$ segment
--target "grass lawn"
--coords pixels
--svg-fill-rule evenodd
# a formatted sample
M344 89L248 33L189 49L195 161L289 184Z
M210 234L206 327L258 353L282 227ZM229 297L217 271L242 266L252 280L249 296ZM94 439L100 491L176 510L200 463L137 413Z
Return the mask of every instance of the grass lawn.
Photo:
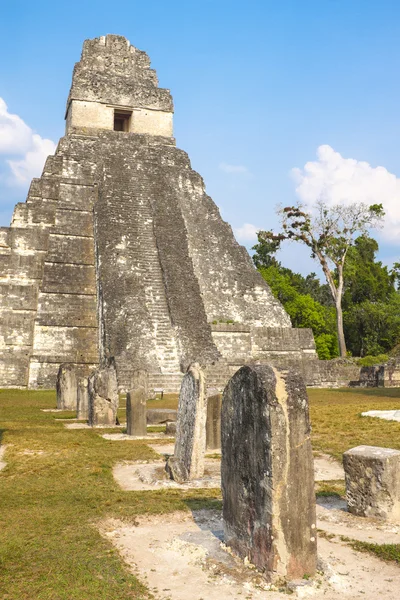
M67 430L57 417L73 417L72 413L43 413L40 408L55 408L55 392L40 391L0 390L0 432L2 443L8 445L5 458L7 465L0 475L0 600L100 600L143 599L151 597L124 565L111 545L98 534L97 523L104 517L115 517L133 522L136 515L147 513L162 513L206 506L220 506L220 493L216 490L184 492L169 490L150 492L124 492L113 482L112 465L121 460L145 460L155 458L155 452L141 441L107 441L94 430ZM360 443L400 448L400 424L358 417L361 411L373 409L400 409L400 390L310 390L314 450L340 457L343 451ZM148 407L176 407L177 395L167 395L161 400L150 401ZM119 417L124 422L125 410L120 410Z
M135 516L144 513L161 513L179 509L183 510L218 503L219 491L198 491L183 493L175 491L137 492L124 492L114 483L111 467L120 460L151 459L157 455L147 445L138 441L119 442L104 440L96 430L68 430L56 418L72 416L68 413L43 413L39 408L55 408L55 392L39 391L0 390L0 430L3 444L8 445L5 458L7 465L0 475L0 600L137 600L151 597L124 565L115 550L97 531L96 524L104 517L115 517L134 522Z
M359 445L366 445L388 447L400 450L400 423L387 421L369 417L361 417L359 413L371 410L389 410L400 409L400 388L384 389L350 389L335 390L323 389L308 389L312 427L312 442L314 451L327 453L341 460L343 452Z

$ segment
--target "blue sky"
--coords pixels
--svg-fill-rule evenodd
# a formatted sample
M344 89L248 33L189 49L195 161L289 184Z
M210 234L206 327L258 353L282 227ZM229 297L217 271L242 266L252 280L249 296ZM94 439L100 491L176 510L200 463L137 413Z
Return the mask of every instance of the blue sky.
M14 203L25 200L28 178L37 167L37 157L51 148L63 134L65 103L70 86L73 64L79 60L83 39L113 33L124 35L136 46L149 54L162 86L171 89L175 105L175 133L177 145L188 152L194 168L204 177L207 189L243 243L250 247L253 230L277 228L275 205L300 200L311 203L315 194L323 189L330 201L383 201L388 217L384 229L377 234L381 247L381 259L388 263L400 259L400 131L399 108L400 2L389 0L252 0L152 1L121 0L117 3L88 0L75 1L17 0L2 3L0 22L0 98L0 225L9 225ZM317 269L305 250L291 244L281 253L284 264L304 273ZM16 123L22 136L20 144L5 137L4 124ZM292 169L298 168L296 180Z

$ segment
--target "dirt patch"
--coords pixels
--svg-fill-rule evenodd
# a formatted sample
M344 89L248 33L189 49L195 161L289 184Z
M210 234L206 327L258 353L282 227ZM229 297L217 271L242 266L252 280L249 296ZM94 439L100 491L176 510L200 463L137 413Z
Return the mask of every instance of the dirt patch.
M198 511L140 518L135 526L113 520L109 520L102 524L101 531L115 546L140 579L147 584L160 600L240 600L247 599L284 600L287 596L287 590L272 588L253 568L230 554L220 541L224 538L220 511ZM374 600L379 597L388 600L397 600L400 581L400 570L398 566L384 562L370 555L354 551L337 537L333 539L318 539L320 564L323 570L313 581L303 581L294 586L295 596L301 598L312 597L328 600L355 599ZM346 536L355 538L354 522L346 523ZM388 540L382 530L379 534L381 544Z
M7 447L6 445L2 445L1 447L0 445L0 471L5 468L7 463L3 460L3 458L5 451Z
M328 455L323 454L314 458L315 481L319 481L344 480L345 477L344 472L343 465Z
M340 499L331 497L333 498L319 498L317 502L317 515L319 528L329 534L333 534L339 536L346 536L359 541L381 544L400 544L400 525L371 518L358 517L346 511L346 502Z
M220 461L218 457L205 459L205 473L203 478L182 484L177 483L167 478L164 468L166 458L173 454L174 446L171 442L164 444L149 444L150 447L163 457L159 463L148 463L128 462L118 463L113 470L113 476L122 489L129 491L142 491L167 488L179 489L206 488L220 488L221 484L220 469ZM345 479L343 469L339 463L327 456L323 456L314 459L316 475L316 481ZM124 434L104 434L105 439L134 439L130 436L124 436ZM165 434L154 434L155 438L163 439Z
M220 469L220 462L213 460L205 460L205 470L203 478L180 484L168 478L165 468L165 460L160 459L158 462L130 462L118 463L113 470L113 476L122 489L128 491L145 491L159 489L180 489L182 490L204 488L220 488L221 484Z
M87 423L79 422L70 422L68 423L64 423L64 426L68 429L91 429L89 430L98 429L107 429L122 428L127 427L125 423L117 425L96 425L95 427L91 426ZM72 419L68 419L69 422ZM58 420L61 421L61 419Z

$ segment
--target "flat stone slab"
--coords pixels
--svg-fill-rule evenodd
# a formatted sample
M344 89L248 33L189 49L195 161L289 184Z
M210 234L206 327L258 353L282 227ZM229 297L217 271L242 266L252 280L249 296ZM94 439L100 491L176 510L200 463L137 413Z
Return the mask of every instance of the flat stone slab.
M208 488L220 488L221 483L220 472L220 459L209 459L205 458L205 477L182 484L164 478L164 461L145 463L130 462L117 464L113 471L114 477L119 485L126 491L142 491L160 489L179 489ZM344 473L338 462L318 457L314 462L316 469L323 476L318 481L344 479ZM159 444L150 444L149 447L162 456L168 456L173 455L174 447L173 443ZM125 434L112 433L114 434L102 434L103 438L117 441L139 439L150 440L150 434L145 438L134 438ZM165 434L153 434L152 439L164 439ZM318 468L318 464L323 466Z
M166 423L168 421L177 421L177 409L157 408L147 409L147 425L157 425Z
M391 421L395 421L400 422L400 410L389 410L385 411L375 410L365 412L361 413L361 416L368 417L373 417L385 420Z
M43 412L56 413L63 412L67 412L63 409L56 408L54 409L39 409Z
M138 440L161 439L169 439L168 437L166 438L165 434L161 433L149 433L145 436L134 436L122 433L110 433L108 434L101 434L101 437L108 440L115 441L131 441Z
M91 426L87 423L82 423L77 422L73 423L64 423L64 426L68 429L87 429L91 430L96 429L107 429L122 428L126 427L126 424L114 425L101 425Z
M0 471L5 468L7 463L4 460L3 462L3 457L6 449L7 447L6 445L2 445L1 447L0 445Z
M156 462L126 462L115 465L113 472L114 478L123 490L128 491L145 491L161 489L178 489L183 490L205 488L221 488L220 461L214 460L206 460L204 476L200 479L195 479L180 484L168 478L165 468L165 460L161 460Z

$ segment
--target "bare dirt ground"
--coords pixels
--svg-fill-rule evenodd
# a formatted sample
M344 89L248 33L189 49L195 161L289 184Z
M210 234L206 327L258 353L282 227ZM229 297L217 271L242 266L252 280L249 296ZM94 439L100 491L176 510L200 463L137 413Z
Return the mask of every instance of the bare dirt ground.
M133 571L149 588L158 600L254 600L258 599L275 600L285 600L289 591L278 587L270 587L256 571L229 553L221 543L223 532L221 513L214 511L198 511L140 518L134 527L111 519L101 525L102 534L110 540ZM378 599L399 600L400 570L397 565L387 563L365 553L356 552L336 536L331 539L319 538L318 545L320 571L314 580L304 580L293 586L295 597L302 598L312 597L326 600L355 599L374 600ZM318 527L329 534L334 526L343 527L347 536L357 539L366 536L370 539L387 541L385 532L377 528L370 522L367 530L346 520L342 523L338 517L338 523L320 521ZM391 538L400 541L400 536L392 531Z
M216 458L205 458L205 474L203 478L183 484L179 484L167 479L164 469L166 457L173 454L174 448L173 443L151 444L148 445L161 455L158 462L128 462L118 463L113 470L114 478L124 491L142 491L166 488L168 489L217 488L221 487L219 452L210 451L210 455ZM314 458L316 481L339 480L344 479L344 473L342 465L328 456L323 455ZM102 436L110 439L110 435L115 439L126 439L130 437L122 434L107 434Z
M4 454L6 449L6 445L2 445L1 447L0 445L0 471L5 468L6 464L6 463L3 459Z
M319 572L313 580L304 579L289 586L289 590L268 584L252 567L230 554L223 544L223 526L221 512L206 510L140 518L134 526L111 520L102 523L101 532L112 542L135 573L150 589L158 600L254 600L259 599L284 600L291 591L298 599L311 597L323 600L355 599L374 600L400 600L400 567L394 563L387 563L367 553L356 552L342 538L382 544L400 543L400 526L354 516L346 512L346 502L336 497L320 498L317 503ZM173 453L173 444L148 444L161 455L159 461L140 463L127 462L118 464L114 469L114 477L123 489L140 491L168 488L188 489L220 486L218 452L206 459L206 471L203 479L181 485L166 479L164 472L165 456ZM328 456L323 455L314 458L316 480L343 480L344 476L342 465Z

